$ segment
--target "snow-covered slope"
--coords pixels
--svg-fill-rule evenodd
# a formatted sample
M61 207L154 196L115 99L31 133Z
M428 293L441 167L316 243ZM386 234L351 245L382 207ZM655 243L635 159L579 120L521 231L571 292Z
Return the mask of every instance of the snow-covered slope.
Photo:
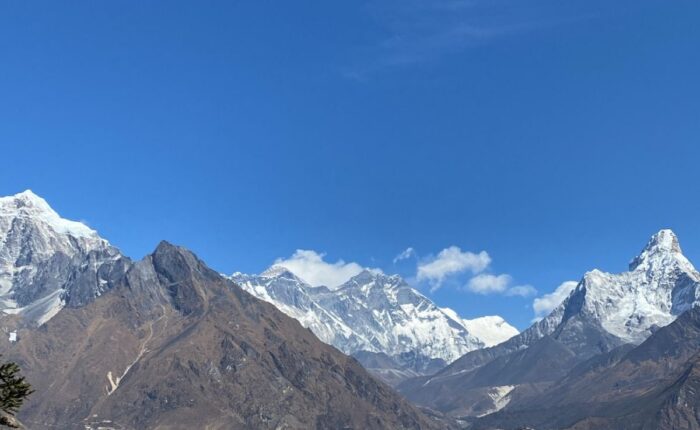
M606 273L596 269L586 273L567 299L546 318L532 328L543 335L555 332L560 324L575 316L597 324L606 332L624 343L640 343L659 327L670 324L678 315L700 303L700 275L682 253L677 237L671 230L665 229L653 235L640 254L630 262L629 271L617 274Z
M506 341L514 336L518 335L519 331L514 327L509 324L500 316L485 316L476 318L471 320L467 319L463 319L453 310L449 308L441 308L441 310L453 319L462 322L462 324L470 333L481 341L485 347L490 347Z
M322 340L335 346L348 354L365 352L385 354L411 370L422 372L439 362L443 365L453 361L465 353L506 339L517 334L517 330L498 317L488 317L470 321L461 319L453 310L439 308L430 300L411 287L398 275L389 276L371 271L364 271L333 291L324 287L312 287L286 269L274 266L258 276L236 273L231 278L252 294L271 303L309 328Z
M494 346L506 341L519 333L517 329L509 324L501 316L486 316L469 320L462 320L466 328L470 332L484 343L486 347Z
M40 325L46 322L65 306L79 306L88 302L110 287L111 280L124 271L129 260L123 258L117 249L111 246L94 231L82 223L61 218L42 198L28 190L13 196L0 197L0 312L19 314Z
M342 319L321 307L315 300L313 296L315 289L283 267L279 266L273 266L258 276L252 276L236 273L230 277L245 290L257 297L274 305L284 313L300 321L303 326L312 330L318 338L326 343L346 345L350 348L357 348L368 343L368 339L363 339L349 327L345 323Z

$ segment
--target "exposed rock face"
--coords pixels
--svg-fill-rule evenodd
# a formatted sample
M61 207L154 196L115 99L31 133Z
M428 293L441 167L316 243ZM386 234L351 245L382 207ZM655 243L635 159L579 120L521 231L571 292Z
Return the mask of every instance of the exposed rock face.
M144 429L148 428L271 429L347 428L368 429L429 429L447 426L426 417L392 391L389 387L375 380L354 360L318 340L311 332L270 305L255 298L208 268L189 251L162 242L153 254L136 263L97 299L77 308L65 308L39 328L19 328L16 342L0 338L0 351L5 358L18 362L37 391L20 413L20 419L32 429L81 428ZM13 328L19 318L9 314L0 321L3 326Z
M260 275L234 274L231 278L252 294L273 304L288 315L294 317L311 330L322 340L357 358L368 368L388 382L395 383L408 377L435 372L467 352L500 342L517 334L517 330L498 317L486 317L473 320L463 320L452 310L439 308L429 299L411 287L398 275L389 276L371 271L364 271L337 288L313 287L282 267L272 267Z
M112 287L115 281L125 273L130 263L119 251L82 223L62 219L44 200L29 191L12 196L0 198L0 312L22 315L27 322L40 325L46 322L65 306L78 307L88 303Z
M421 377L406 381L398 387L408 398L418 403L452 414L474 416L494 409L495 405L489 403L489 394L496 386L544 383L550 383L565 375L577 363L607 352L627 343L638 344L659 328L669 324L681 313L696 306L700 292L700 275L682 254L676 236L669 230L663 230L652 237L639 256L632 260L629 273L611 274L595 270L586 274L567 299L548 316L520 334L497 346L468 353L431 377ZM477 410L473 408L473 404L484 405Z

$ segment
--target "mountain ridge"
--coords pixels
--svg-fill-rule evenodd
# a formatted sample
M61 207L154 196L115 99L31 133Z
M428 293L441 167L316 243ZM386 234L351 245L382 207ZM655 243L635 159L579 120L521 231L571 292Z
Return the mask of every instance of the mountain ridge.
M517 330L499 317L484 317L473 320L463 320L452 309L438 307L430 299L411 287L399 275L387 275L374 271L365 270L332 290L321 287L312 287L291 271L280 267L273 266L259 275L233 274L231 278L252 294L275 305L313 331L324 341L337 347L348 354L378 362L396 362L392 369L392 377L399 375L394 371L406 371L412 375L425 373L443 366L469 351L498 342L516 334ZM483 333L487 343L475 336L473 332ZM374 354L386 354L389 359L380 359ZM379 374L381 369L375 369Z
M193 254L183 248L162 241L153 253L134 263L110 290L84 306L64 309L40 327L15 327L19 337L13 342L0 338L0 351L6 359L16 361L36 389L18 418L32 428L82 428L86 429L169 428L245 429L250 428L374 428L433 429L449 427L425 416L383 384L375 380L354 360L320 341L310 332L271 305L255 298L209 268ZM16 315L1 318L5 327L18 323Z
M697 298L700 293L700 275L683 255L677 238L672 231L665 229L653 235L631 265L632 271L613 274L595 270L586 273L567 298L546 317L512 338L496 346L468 353L434 375L410 379L398 385L398 390L416 403L454 414L479 414L468 406L470 402L483 402L493 386L489 384L487 375L493 375L501 363L512 370L510 378L504 378L504 373L499 374L498 386L549 382L563 375L578 363L597 355L606 353L626 343L639 344L658 329L671 323L683 312L697 305ZM520 362L518 357L530 348L553 348L555 343L558 349L569 351L551 362L548 369L542 369L528 381L520 380L516 374L530 374L534 363ZM551 339L546 343L541 343L544 338ZM574 360L567 359L570 353Z

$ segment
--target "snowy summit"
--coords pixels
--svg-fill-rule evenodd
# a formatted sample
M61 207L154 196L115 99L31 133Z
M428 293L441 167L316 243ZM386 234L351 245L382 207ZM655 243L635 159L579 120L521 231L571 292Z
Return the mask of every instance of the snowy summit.
M440 308L429 299L411 287L398 275L389 276L375 271L365 270L333 290L321 287L313 287L283 267L274 266L259 275L235 274L230 278L247 291L259 298L269 302L310 329L322 340L352 355L363 353L385 354L419 373L451 362L467 352L500 343L517 334L517 330L499 317L485 317L472 320L464 320L449 308Z
M21 314L29 320L40 325L47 321L66 305L77 306L88 302L110 287L110 279L124 269L121 253L85 224L60 217L44 199L28 190L15 195L0 198L0 311L13 314Z

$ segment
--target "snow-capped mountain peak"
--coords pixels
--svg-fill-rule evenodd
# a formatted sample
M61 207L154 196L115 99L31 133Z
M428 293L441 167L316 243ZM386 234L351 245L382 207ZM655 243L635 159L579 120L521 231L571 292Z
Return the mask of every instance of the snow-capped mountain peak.
M12 196L4 197L0 197L0 217L7 219L25 218L37 223L42 223L47 227L51 228L55 233L77 237L101 240L96 232L81 222L73 221L62 218L53 210L45 200L34 193L30 189Z
M568 298L546 318L531 329L540 334L548 334L554 331L562 321L572 318L581 318L601 327L607 333L623 343L627 342L638 343L644 340L657 328L670 324L681 313L700 303L700 275L689 261L682 253L678 238L671 230L665 229L653 235L639 255L632 260L629 271L616 274L604 272L596 269L586 273Z
M337 290L348 289L356 289L367 293L372 290L385 292L391 290L395 290L402 286L407 285L403 279L397 275L387 275L379 271L365 269L365 270L354 276L337 288ZM394 297L393 293L391 296Z
M385 287L395 287L402 283L403 279L397 275L387 275L378 270L370 269L365 269L353 277L337 288L340 289L345 288L362 287L366 288L370 285L375 285Z
M506 341L519 333L517 329L511 325L500 316L494 315L476 318L471 320L463 319L464 325L471 333L482 341L486 347L494 346Z
M640 254L631 261L629 267L630 271L642 271L659 270L665 268L677 266L685 271L696 271L692 265L682 253L678 238L672 230L668 229L663 229L652 236Z
M125 270L128 260L123 258L117 249L112 247L92 229L82 223L65 219L55 212L44 199L28 190L15 195L0 198L0 312L20 314L39 324L46 322L64 306L79 306L89 301L110 287L110 281L117 273Z
M451 362L465 353L506 339L518 332L501 319L464 320L453 311L440 309L432 301L410 286L398 275L387 275L377 270L364 270L333 290L326 288L312 287L285 269L274 266L259 275L234 274L231 279L255 296L271 303L309 328L322 340L335 346L348 354L369 353L385 354L413 371L423 372L432 366Z
M649 241L643 250L643 253L650 253L663 251L668 252L674 252L681 253L681 249L679 243L677 235L670 229L662 229L651 237Z
M284 266L277 265L273 265L261 273L259 276L263 278L274 278L283 277L293 279L298 279L299 281L306 282L294 274Z
M437 408L484 404L497 406L497 402L487 390L524 383L528 385L542 381L548 381L566 375L575 365L602 353L610 353L624 344L640 344L660 328L671 323L684 312L700 304L700 275L683 255L677 237L669 230L661 230L651 238L638 256L632 260L629 272L609 273L597 269L587 272L565 300L547 316L512 338L489 349L486 353L476 352L467 354L437 374L402 386L400 390L410 398L419 399L426 405ZM464 414L463 409L452 409ZM612 359L613 355L608 355L605 360ZM463 393L472 393L464 398ZM597 370L592 374L600 375Z

